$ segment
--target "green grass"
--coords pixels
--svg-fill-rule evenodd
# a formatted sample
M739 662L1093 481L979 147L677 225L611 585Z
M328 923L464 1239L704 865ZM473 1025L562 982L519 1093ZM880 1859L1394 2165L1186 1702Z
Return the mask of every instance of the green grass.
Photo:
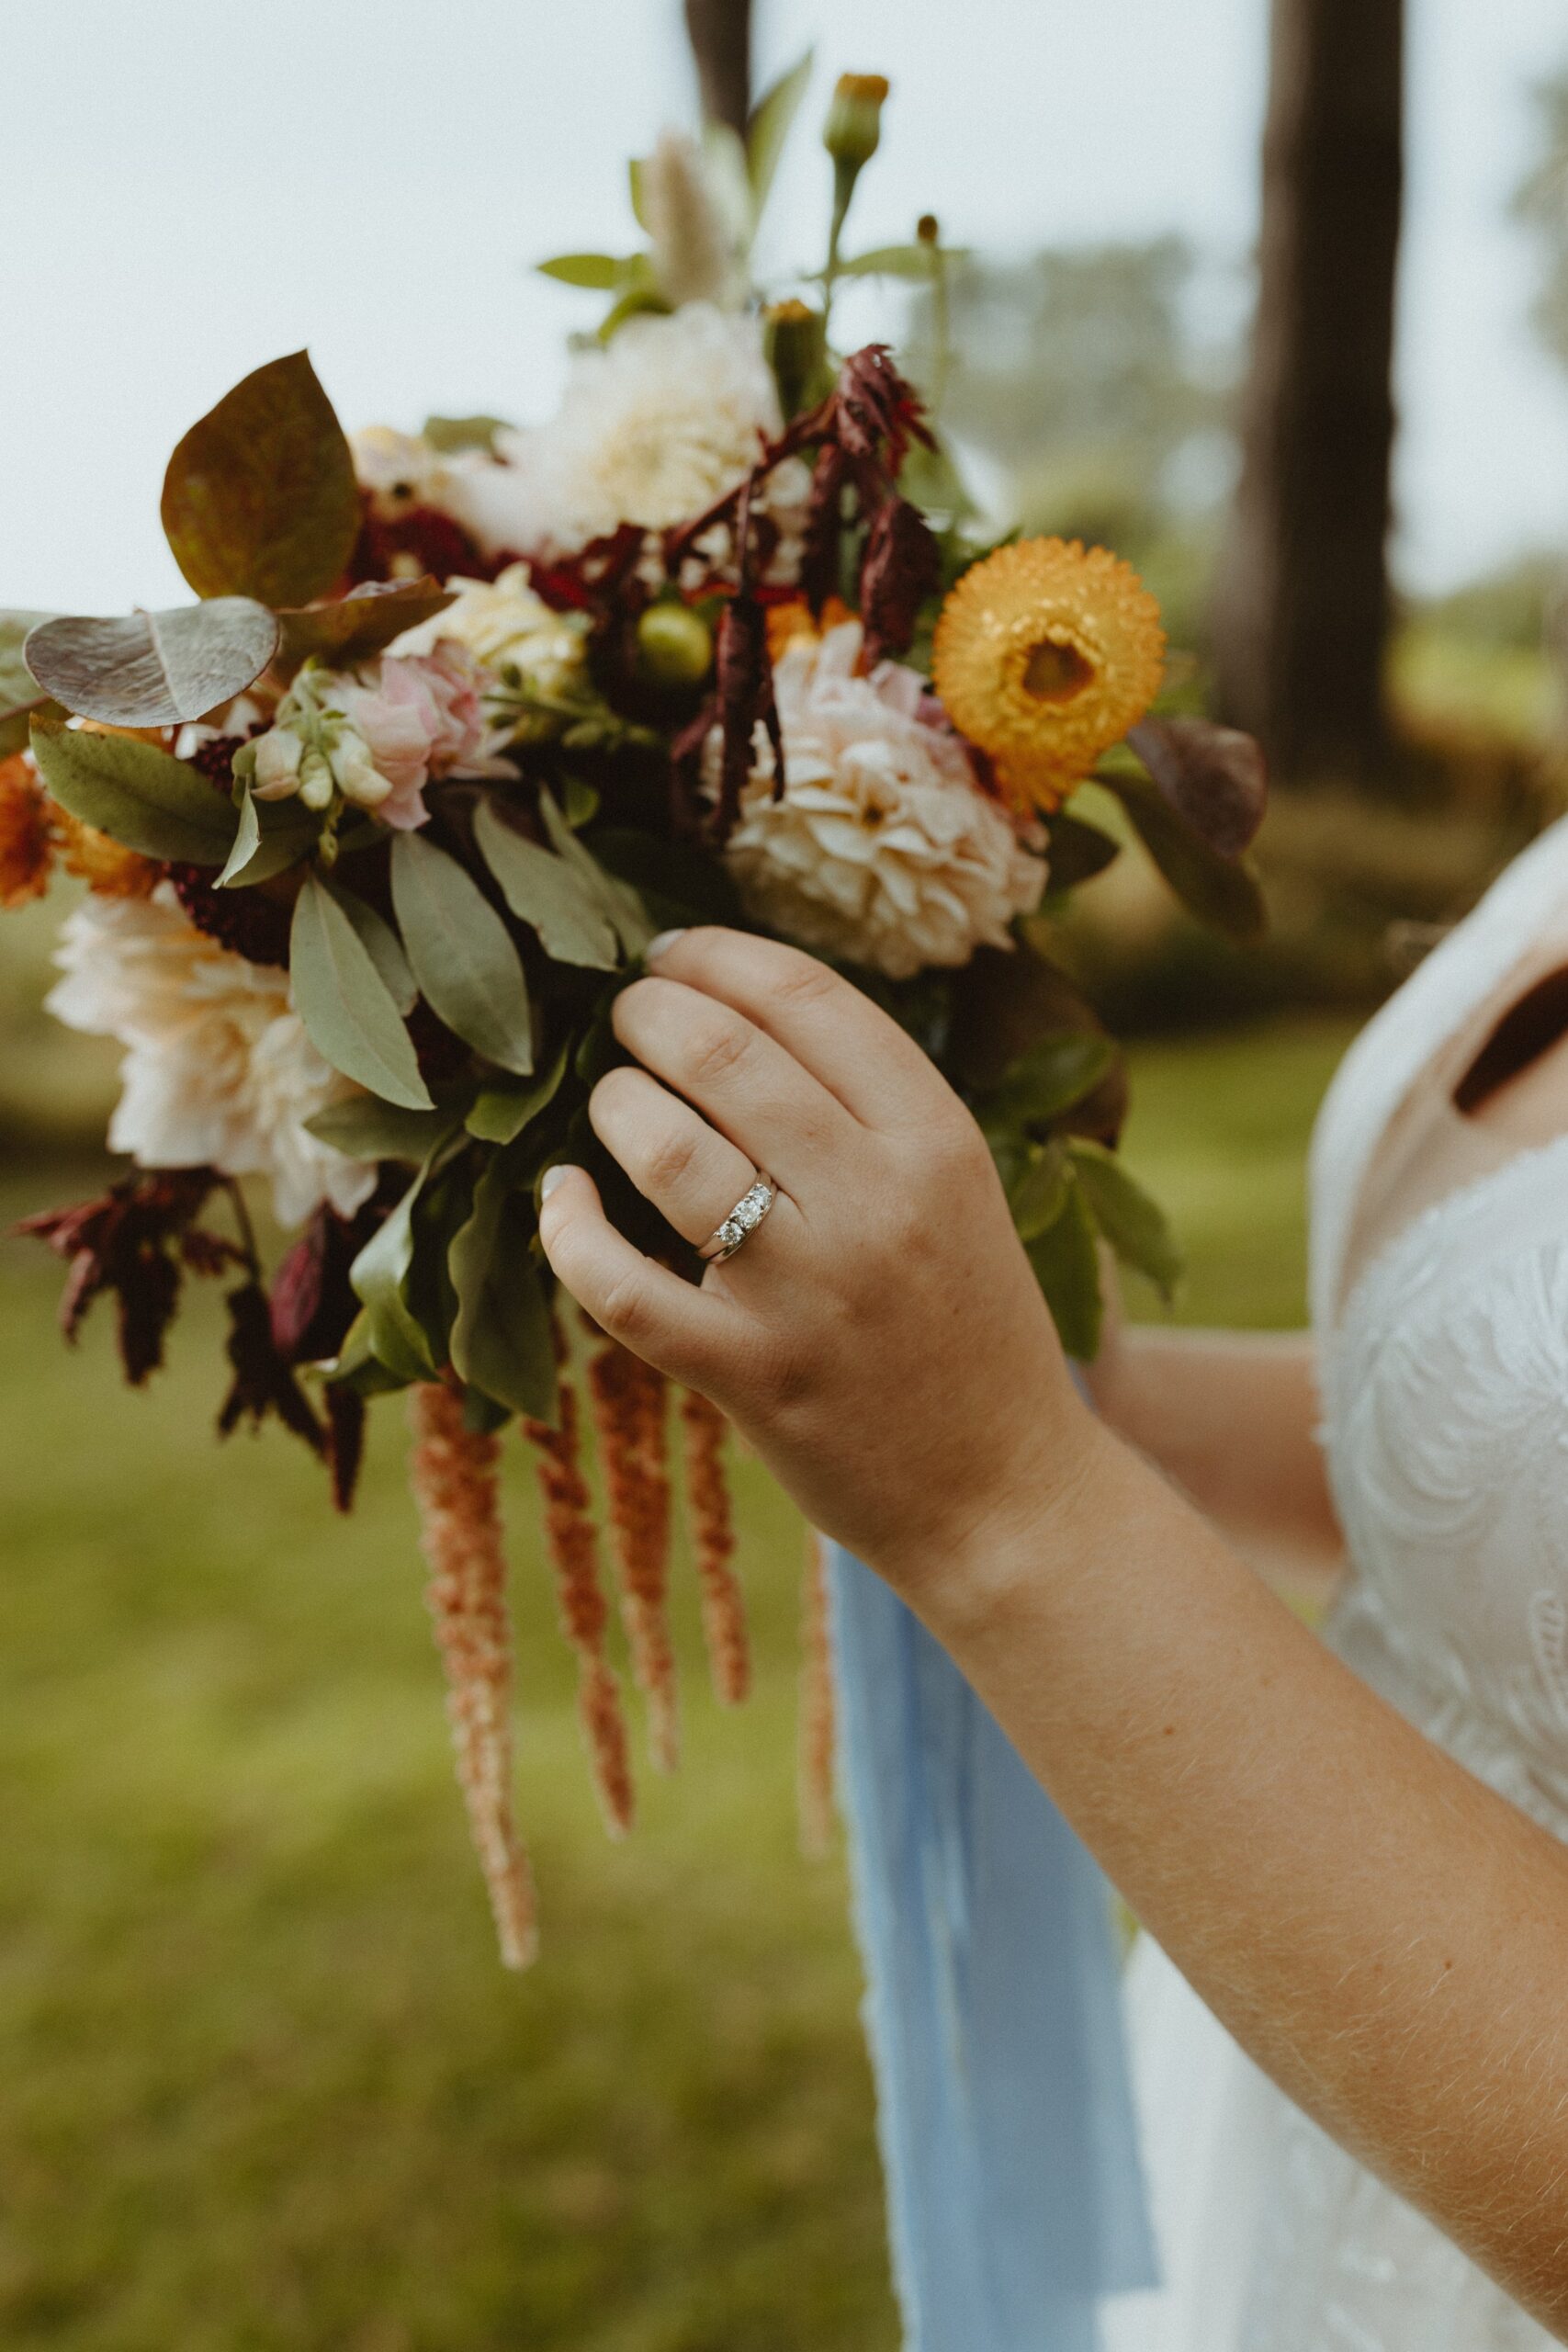
M643 1824L626 1847L604 1844L577 1750L570 1679L533 1538L529 1470L518 1447L510 1464L521 1667L519 1795L541 1883L545 1957L525 1980L500 1972L454 1792L400 1465L398 1405L379 1408L362 1508L346 1529L328 1513L316 1466L278 1434L219 1448L209 1433L218 1324L206 1298L176 1334L172 1368L141 1396L119 1387L101 1327L70 1357L52 1329L56 1267L35 1244L0 1249L5 1544L0 1589L0 1763L8 1791L0 1892L0 2344L25 2352L889 2352L894 2342L870 2105L840 1864L807 1865L795 1851L793 1751L798 1530L759 1473L739 1478L761 1688L743 1716L721 1719L700 1683L689 1574L681 1578L688 1757L675 1782L643 1781ZM1301 1027L1141 1054L1130 1158L1177 1213L1194 1261L1184 1313L1258 1323L1300 1314L1300 1152L1339 1033ZM93 1170L27 1168L0 1187L6 1216L73 1193Z

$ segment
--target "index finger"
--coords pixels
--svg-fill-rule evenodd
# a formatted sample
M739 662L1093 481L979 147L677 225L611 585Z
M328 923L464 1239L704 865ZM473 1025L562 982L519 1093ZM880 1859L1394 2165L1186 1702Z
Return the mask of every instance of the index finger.
M920 1117L932 1088L943 1082L920 1047L865 995L816 957L781 943L716 926L701 926L663 935L652 944L648 968L728 1004L784 1047L864 1125L887 1129L908 1125Z

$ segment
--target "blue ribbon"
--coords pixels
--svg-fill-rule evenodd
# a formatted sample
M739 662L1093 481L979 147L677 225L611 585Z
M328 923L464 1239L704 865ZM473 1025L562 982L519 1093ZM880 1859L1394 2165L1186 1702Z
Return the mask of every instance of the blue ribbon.
M1102 1875L941 1646L887 1586L840 1548L829 1550L840 1720L840 1788L850 1826L858 1931L868 1981L864 2017L876 2075L895 2281L904 2316L906 2352L1094 2352L1099 2296L1157 2283L1125 2062L1118 1951L1109 1890Z

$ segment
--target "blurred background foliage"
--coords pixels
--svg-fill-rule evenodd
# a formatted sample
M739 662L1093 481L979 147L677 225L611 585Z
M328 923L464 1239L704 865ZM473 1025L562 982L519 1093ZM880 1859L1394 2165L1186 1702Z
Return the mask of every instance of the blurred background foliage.
M758 1635L759 1692L745 1716L719 1721L700 1674L690 1570L681 1575L689 1758L678 1782L648 1781L637 1838L612 1852L592 1814L520 1447L510 1463L521 1659L520 1803L543 1886L546 1958L520 1985L498 1970L451 1775L393 1409L377 1419L364 1499L346 1540L298 1449L209 1435L215 1303L195 1297L170 1369L142 1396L120 1388L103 1328L68 1358L53 1328L57 1269L34 1244L0 1243L7 1571L0 1582L0 1741L12 1797L0 1857L0 2344L30 2352L877 2352L896 2341L842 1867L799 1859L792 1788L800 1531L761 1476L741 1470L744 1566ZM1258 850L1274 926L1260 951L1230 950L1177 915L1134 847L1083 893L1053 943L1134 1046L1130 1163L1169 1206L1191 1258L1182 1317L1269 1327L1303 1319L1303 1160L1314 1107L1353 1026L1568 796L1562 743L1562 555L1548 544L1436 601L1390 600L1376 761L1286 763ZM1211 299L1201 255L1164 238L955 262L943 417L987 509L1024 527L1109 541L1142 567L1166 605L1178 695L1196 706L1213 693L1215 585L1233 528L1249 345ZM40 1009L61 896L0 922L0 1209L10 1217L95 1187L114 1049L57 1030ZM1538 94L1537 150L1516 205L1539 250L1539 332L1568 367L1568 71ZM691 0L713 108L745 107L736 0ZM914 353L932 352L931 306L917 295L906 324ZM1323 38L1331 0L1280 0ZM1356 0L1386 31L1398 0Z

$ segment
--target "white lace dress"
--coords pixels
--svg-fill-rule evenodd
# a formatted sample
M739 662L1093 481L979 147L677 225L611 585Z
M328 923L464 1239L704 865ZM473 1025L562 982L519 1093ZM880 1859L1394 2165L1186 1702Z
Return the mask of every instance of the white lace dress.
M1353 1668L1443 1747L1550 1830L1568 1840L1568 1137L1521 1154L1428 1208L1373 1255L1337 1313L1345 1253L1359 1188L1393 1115L1427 1063L1460 1035L1568 910L1568 820L1531 846L1366 1029L1347 1057L1320 1114L1312 1155L1312 1310L1319 1347L1324 1442L1352 1567L1327 1638ZM1165 2286L1108 2303L1101 2326L1106 2352L1545 2352L1554 2343L1434 2227L1338 2148L1255 2068L1156 1948L1144 1941L1128 1973L1136 2084Z

